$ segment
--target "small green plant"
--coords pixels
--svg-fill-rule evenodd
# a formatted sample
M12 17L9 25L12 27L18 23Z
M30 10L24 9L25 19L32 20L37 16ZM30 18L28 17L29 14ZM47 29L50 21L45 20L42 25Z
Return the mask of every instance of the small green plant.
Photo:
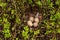
M10 23L8 22L4 24L4 29L9 29L10 27Z
M11 10L11 14L14 14L15 12L15 10ZM10 8L9 9L10 11Z
M33 3L32 0L28 0L29 4L32 4Z
M3 18L3 22L6 22L4 24L4 28L2 32L3 32L5 38L7 38L11 37L10 30L9 31L10 25L10 24L7 19L8 18Z
M16 17L16 23L19 24L21 23L20 18Z
M36 35L40 33L40 30L36 30L35 32L34 30L34 35Z
M8 3L4 3L0 2L0 6L4 8L7 4Z
M52 14L50 17L50 20L55 21L56 21L56 19L55 15L53 16Z
M56 0L55 4L58 5L60 4L60 0Z
M15 39L18 40L18 38Z
M55 15L56 19L60 19L60 12L57 11Z
M60 33L60 28L59 28L55 30L58 32L56 33Z
M45 35L47 35L53 32L51 31L53 30L47 30L45 33Z
M50 16L50 20L57 21L55 20L60 18L60 12L56 12L56 13L53 17L53 15Z
M5 38L10 38L11 37L10 30L6 29L4 29L3 32Z
M36 3L39 7L43 5L42 4L41 1L36 1Z
M29 33L28 35L29 30L28 26L25 26L23 32L22 30L22 35L24 38L24 40L28 39L29 35Z
M47 29L50 29L52 27L48 24L50 23L46 20L44 20L44 24L45 24Z

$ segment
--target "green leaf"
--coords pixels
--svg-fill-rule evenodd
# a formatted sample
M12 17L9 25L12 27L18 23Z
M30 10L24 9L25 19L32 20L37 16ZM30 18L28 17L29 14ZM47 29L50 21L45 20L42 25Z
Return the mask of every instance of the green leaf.
M3 21L6 22L8 21L7 18L3 18Z
M30 30L30 33L34 32L32 31L34 30Z
M53 22L49 23L53 26L55 25L55 22Z
M55 21L56 21L56 19L55 15L51 15L50 18L50 20Z
M16 28L12 27L12 31Z
M21 19L17 17L16 19L16 23L19 24L21 23L20 20Z
M9 29L10 25L10 23L8 22L4 24L4 28L7 29Z
M47 4L50 4L51 2L51 0L47 0Z
M26 31L29 31L29 29L27 25L26 27L24 27L25 32Z
M48 28L46 29L48 29L52 28L51 27L48 23L46 27Z
M58 34L59 33L60 33L60 28L56 30Z
M9 29L5 29L1 32L3 32L5 38L7 38L11 37L10 30Z
M24 39L28 38L29 34L28 35L29 30L28 26L25 26L23 32L22 30L22 35L24 38Z
M23 36L27 36L28 32L27 32L23 30L22 33Z
M57 12L55 15L56 19L59 19L60 17L60 12Z
M49 7L55 8L53 6L53 5L52 1L49 5Z
M5 29L1 32L3 32L3 34L7 34L11 32L10 31L9 29Z
M42 21L47 25L47 20Z
M11 8L9 6L8 11L11 11Z
M29 4L32 4L33 3L32 0L28 0Z
M45 35L47 35L53 31L51 30L47 30L45 33Z
M8 34L4 34L4 37L7 38L11 37L11 34L9 32Z
M60 0L56 0L55 4L56 3L58 6L60 4Z
M4 7L8 4L6 3L0 3L1 8L2 7Z
M35 32L34 30L34 35L36 35L40 33L40 30L36 30Z
M23 30L22 33L22 35L25 39L28 38L29 35L28 32Z
M55 14L55 10L51 10L50 13L50 14L54 15Z
M18 38L15 39L18 40Z
M39 7L40 6L42 5L41 1L37 1L36 3Z
M6 18L5 17L9 16L7 15L9 14L4 13L3 15L4 15L5 20L6 19L8 18Z
M15 10L11 10L11 14L14 14L15 12Z

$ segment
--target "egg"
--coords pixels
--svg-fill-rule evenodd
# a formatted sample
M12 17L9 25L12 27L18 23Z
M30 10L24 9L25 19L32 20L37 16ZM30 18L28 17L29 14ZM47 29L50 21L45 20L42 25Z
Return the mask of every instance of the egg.
M39 19L37 18L35 18L34 21L38 23L39 23Z
M30 17L29 20L33 22L34 21L34 17Z
M29 20L27 23L27 25L31 27L32 25L33 27L33 23Z
M34 22L36 23L33 23L33 26L36 27L38 26L38 23Z

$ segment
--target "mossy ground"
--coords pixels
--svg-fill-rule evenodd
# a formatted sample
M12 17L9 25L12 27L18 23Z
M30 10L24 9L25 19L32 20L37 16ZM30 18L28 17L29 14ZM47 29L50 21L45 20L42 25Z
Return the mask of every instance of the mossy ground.
M0 40L60 40L60 0L0 0ZM40 15L41 13L42 16L40 21L38 27L35 28L35 27L30 28L27 24L27 22L29 18L30 14L31 16L35 16L38 11Z

